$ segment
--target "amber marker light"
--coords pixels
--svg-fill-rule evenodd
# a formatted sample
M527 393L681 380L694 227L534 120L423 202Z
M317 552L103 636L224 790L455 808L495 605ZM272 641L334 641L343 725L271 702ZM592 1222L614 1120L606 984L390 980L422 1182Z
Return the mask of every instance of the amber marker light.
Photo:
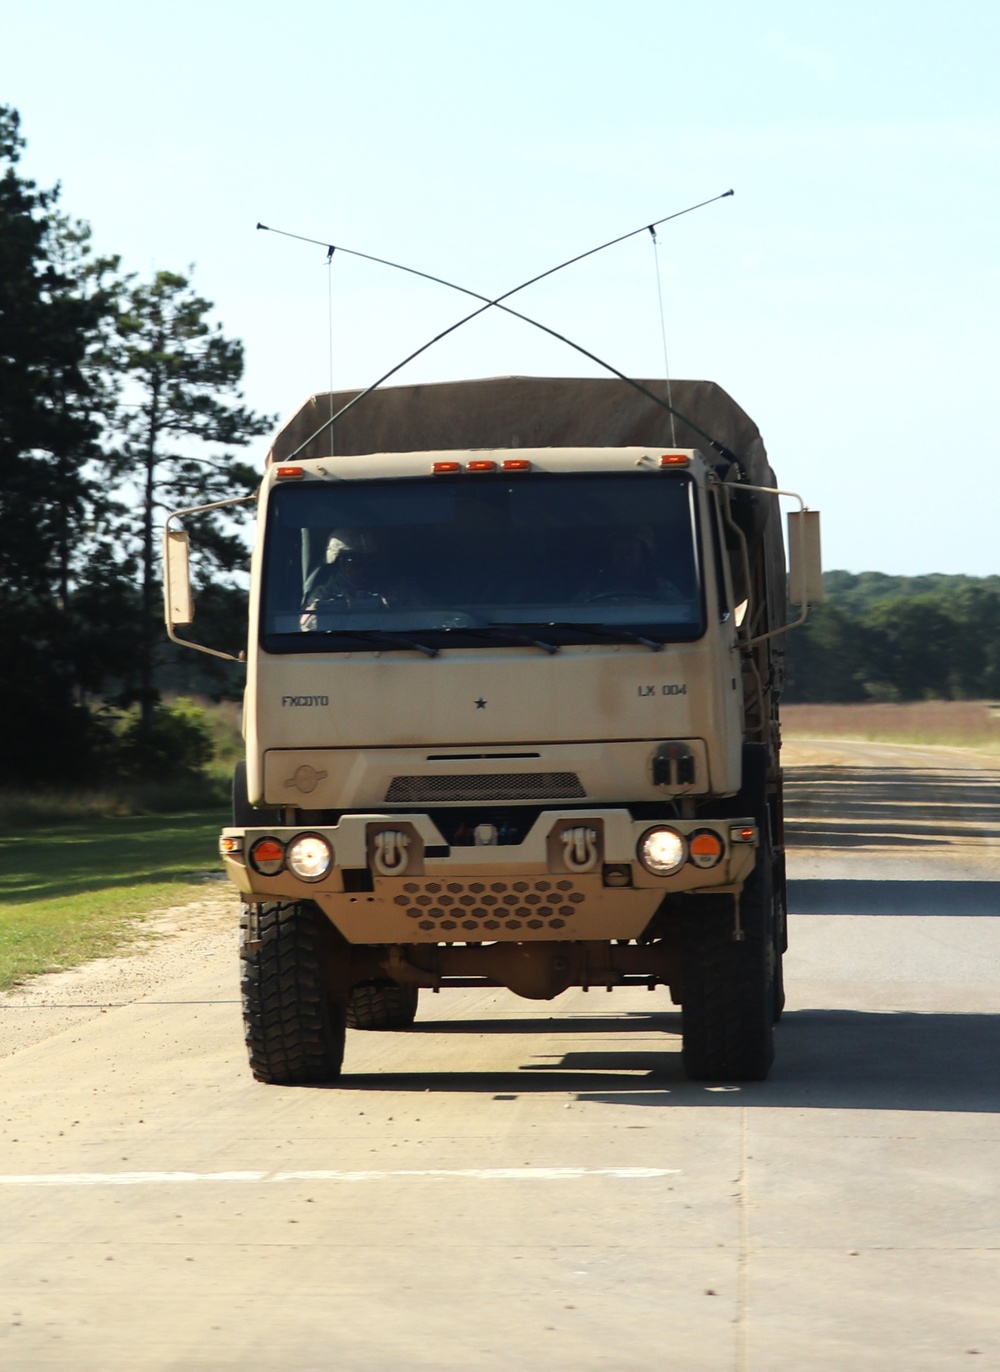
M722 858L724 850L722 841L718 834L709 830L701 830L689 835L689 853L691 863L698 868L707 869L716 866Z
M255 841L249 851L249 861L253 868L262 875L271 876L279 874L284 866L285 851L283 845L276 839L272 837L265 837Z
M732 842L747 843L755 842L757 835L756 827L752 826L739 826L730 829L730 838Z
M466 470L471 473L479 473L496 472L497 468L497 464L495 460L481 459L468 461Z
M241 837L222 835L219 840L219 851L222 856L229 856L243 853L243 838Z
M660 456L660 467L679 467L689 465L689 458L687 454L683 453L671 453Z
M432 470L433 474L453 474L460 473L462 469L461 463L456 461L438 461L433 463Z
M502 470L506 472L519 472L530 471L532 467L530 460L524 459L505 459L501 465Z
M279 466L276 471L276 478L279 480L284 480L300 478L305 475L305 469L300 466Z

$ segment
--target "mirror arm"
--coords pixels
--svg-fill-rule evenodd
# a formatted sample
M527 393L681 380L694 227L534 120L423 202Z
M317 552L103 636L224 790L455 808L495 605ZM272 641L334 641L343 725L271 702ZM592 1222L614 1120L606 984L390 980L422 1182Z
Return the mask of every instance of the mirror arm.
M169 596L169 559L168 542L173 531L171 527L173 521L189 516L222 509L258 500L258 492L253 494L183 509L170 513L165 520L163 530L164 560L164 573ZM177 634L168 614L166 622L166 630L168 638L175 643L227 661L238 662L246 662L245 652L235 655L187 640Z

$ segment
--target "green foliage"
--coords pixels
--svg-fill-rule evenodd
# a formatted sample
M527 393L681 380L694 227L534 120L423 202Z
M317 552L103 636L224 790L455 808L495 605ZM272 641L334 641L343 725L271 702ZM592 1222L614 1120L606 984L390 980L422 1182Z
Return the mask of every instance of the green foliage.
M125 781L154 781L158 784L195 779L203 775L214 756L213 736L205 711L186 698L179 698L168 704L155 704L149 723L144 726L141 710L135 705L121 720L111 738L108 760L111 770Z
M162 641L156 526L170 509L205 505L253 493L259 479L255 470L225 449L242 445L271 428L272 419L257 415L241 404L239 386L243 370L243 345L224 336L219 325L208 321L212 303L194 293L188 277L160 270L151 282L131 287L118 325L122 346L122 367L136 402L122 411L118 424L118 444L109 466L118 480L130 482L141 492L138 507L122 512L117 531L137 560L141 607L136 656L137 680L135 695L142 708L139 727L152 747L153 711L157 694L154 678ZM198 555L196 571L203 586L242 567L246 559L245 545L231 526L247 514L243 505L229 511L229 528L211 511L189 521Z
M835 570L825 575L827 601L812 612L805 626L788 634L786 700L790 702L840 702L986 699L1000 695L1000 577L976 578L937 575L905 578L870 572L857 575Z
M7 164L0 182L0 461L4 475L0 491L0 583L30 600L57 599L65 610L71 572L85 563L87 536L103 504L103 494L86 467L99 453L99 438L114 409L116 386L106 367L118 300L117 260L93 257L88 226L66 218L58 209L59 189L43 191L16 170L23 146L17 113L0 105L0 159Z
M160 612L158 526L167 507L205 504L253 491L259 476L231 453L271 425L240 402L243 348L210 319L212 304L192 291L188 277L163 271L146 284L120 274L118 259L94 254L89 227L61 212L59 189L42 190L19 171L25 145L16 110L0 104L0 612L4 625L4 654L0 662L0 714L14 725L0 754L0 786L87 785L119 766L135 777L144 769L192 775L202 768L191 733L178 741L175 714L157 715L161 664L175 656L163 633ZM221 644L238 653L245 640L245 592L234 575L247 561L237 511L222 518L209 513L190 523L200 554L195 569L201 622L218 621ZM140 703L139 742L113 733L88 702ZM234 694L242 687L235 668L210 663L187 678L210 694Z

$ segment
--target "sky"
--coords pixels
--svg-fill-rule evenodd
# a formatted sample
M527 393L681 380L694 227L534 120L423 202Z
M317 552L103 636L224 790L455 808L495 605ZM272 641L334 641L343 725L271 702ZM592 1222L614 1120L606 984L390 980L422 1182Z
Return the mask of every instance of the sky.
M110 0L37 0L6 9L0 39L0 101L18 108L28 145L19 170L44 186L61 182L63 210L92 224L95 246L147 280L156 270L188 271L228 334L246 345L245 401L282 422L315 390L367 385L469 309L461 294L377 264L257 229L257 223L408 265L492 297L580 252L733 188L734 194L660 227L656 245L645 232L527 289L511 303L634 377L661 377L671 377L713 379L758 423L779 481L822 512L825 566L897 574L1000 574L1000 443L995 425L996 331L1000 308L1000 6L980 0L842 0L838 5L738 0L502 3L207 0L152 7ZM420 356L393 379L402 383L497 375L604 375L597 365L533 328L490 311Z

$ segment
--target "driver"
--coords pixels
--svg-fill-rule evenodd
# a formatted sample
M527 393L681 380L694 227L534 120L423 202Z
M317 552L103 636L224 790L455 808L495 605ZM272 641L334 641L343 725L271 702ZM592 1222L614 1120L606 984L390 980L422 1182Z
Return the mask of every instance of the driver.
M306 630L317 629L317 611L339 612L380 611L391 606L402 607L413 600L412 588L396 566L389 545L370 529L336 529L328 536L322 564L307 577L303 593L301 627Z
M316 629L316 610L327 606L343 610L386 607L387 601L380 586L385 587L384 570L376 554L374 540L370 531L338 529L331 532L327 540L323 562L309 576L304 584L301 625L303 629Z

